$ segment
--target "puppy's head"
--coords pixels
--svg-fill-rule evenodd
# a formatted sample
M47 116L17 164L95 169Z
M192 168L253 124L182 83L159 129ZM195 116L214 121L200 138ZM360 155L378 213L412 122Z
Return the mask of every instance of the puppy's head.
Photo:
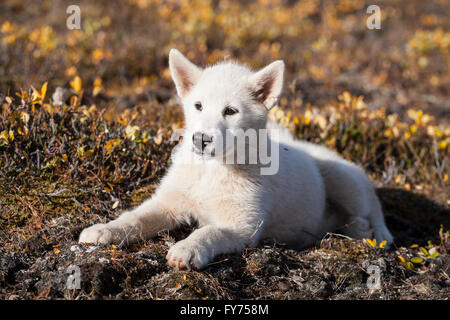
M284 61L279 60L274 62L259 71L255 72L244 66L231 62L224 62L202 69L191 62L176 49L171 49L169 56L169 64L172 77L176 86L177 92L182 101L186 122L185 139L191 143L193 152L201 154L218 155L216 150L227 151L226 136L235 132L251 129L257 130L266 128L268 110L276 103L283 86Z

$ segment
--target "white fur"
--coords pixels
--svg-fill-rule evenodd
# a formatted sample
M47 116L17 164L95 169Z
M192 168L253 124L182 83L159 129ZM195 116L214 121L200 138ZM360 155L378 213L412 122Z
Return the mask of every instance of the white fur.
M186 121L185 138L172 155L173 163L168 173L162 180L153 197L134 209L124 213L115 220L105 224L97 224L86 229L80 234L79 242L102 244L116 243L121 244L154 237L159 231L173 228L182 222L197 219L200 227L189 236L171 247L167 256L170 265L182 268L202 268L212 261L216 255L241 250L248 246L256 246L261 239L269 237L281 242L301 247L309 245L322 238L326 233L337 230L356 238L372 237L372 232L378 241L386 240L390 243L394 241L385 224L381 207L370 181L361 169L326 148L294 139L288 130L267 119L267 113L276 101L282 89L284 64L281 60L275 62L256 73L245 67L231 62L225 62L202 69L191 63L179 51L171 50L169 59L170 69L179 95L182 99ZM276 175L261 175L258 164L237 165L222 163L220 155L194 163L187 161L193 154L193 143L191 138L194 132L201 131L213 136L228 129L266 129L279 129L279 137L275 144L279 151L279 169ZM223 116L223 109L227 106L232 106L240 112L231 116ZM327 201L343 209L334 211L327 208ZM193 106L200 101L204 109L200 112ZM217 147L212 143L205 148L213 149Z

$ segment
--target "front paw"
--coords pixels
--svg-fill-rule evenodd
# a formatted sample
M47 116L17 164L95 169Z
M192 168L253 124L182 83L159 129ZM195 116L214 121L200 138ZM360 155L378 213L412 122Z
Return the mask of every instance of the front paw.
M209 263L210 259L205 248L198 247L195 243L186 240L182 240L173 245L169 250L166 258L169 265L173 267L181 270L186 269L191 270L191 266L197 269L201 269Z
M109 244L113 242L113 231L108 228L106 224L96 224L83 230L80 235L79 239L79 243L89 243L101 245Z

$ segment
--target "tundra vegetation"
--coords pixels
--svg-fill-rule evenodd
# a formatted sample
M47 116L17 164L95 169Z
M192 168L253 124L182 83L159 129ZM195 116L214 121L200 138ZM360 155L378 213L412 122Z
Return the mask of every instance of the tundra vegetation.
M0 299L94 298L109 299L444 299L449 297L449 236L450 54L450 5L445 0L377 1L382 13L381 30L366 29L366 9L372 2L363 0L247 1L178 1L172 0L80 1L82 30L66 29L66 4L62 1L5 0L0 6ZM364 168L376 185L395 244L388 250L372 239L354 240L330 234L315 246L299 251L268 240L258 248L248 248L239 253L220 256L204 270L187 272L170 269L164 259L170 244L185 237L196 226L189 226L128 247L77 245L78 235L84 227L113 219L123 210L140 203L151 195L170 164L170 153L176 142L170 141L171 132L183 126L183 117L167 65L168 51L175 46L200 66L229 58L242 61L257 69L276 59L283 59L286 64L286 82L282 97L269 115L289 128L298 138L328 146ZM80 289L67 289L70 266L77 266L80 276ZM380 270L380 288L372 289L366 285L373 280L370 265Z

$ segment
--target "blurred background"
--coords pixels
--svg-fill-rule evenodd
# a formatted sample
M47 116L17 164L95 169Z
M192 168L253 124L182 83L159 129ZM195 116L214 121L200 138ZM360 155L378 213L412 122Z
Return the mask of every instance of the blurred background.
M39 87L47 80L50 93L57 86L70 88L70 82L79 75L84 88L102 94L101 105L122 109L138 104L149 105L153 98L163 103L175 94L166 62L171 47L176 47L196 63L203 65L226 59L237 59L254 68L259 68L277 58L286 61L287 76L284 96L299 106L307 104L321 106L334 101L344 91L363 96L370 109L384 107L403 116L409 108L425 110L447 123L450 116L450 74L449 70L450 28L450 3L446 0L405 0L376 1L352 0L252 0L244 1L210 0L191 1L183 0L111 0L88 1L38 0L5 0L0 3L0 92L5 93L32 86ZM66 26L66 8L73 3L81 8L81 30L68 30ZM369 30L366 26L367 6L375 4L381 7L381 30Z

